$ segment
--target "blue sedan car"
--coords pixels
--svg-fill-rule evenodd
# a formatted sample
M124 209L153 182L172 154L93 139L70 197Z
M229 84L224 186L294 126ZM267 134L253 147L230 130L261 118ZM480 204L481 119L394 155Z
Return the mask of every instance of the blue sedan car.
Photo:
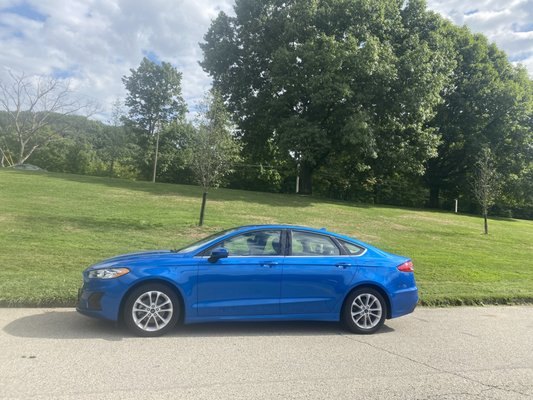
M168 332L180 321L187 323L222 321L258 321L303 320L342 321L349 330L356 333L368 334L379 330L386 319L399 317L412 312L418 302L418 293L414 278L413 265L409 258L391 254L354 239L320 229L282 225L258 225L233 228L213 235L181 249L128 254L106 260L90 267L83 272L83 286L80 290L77 311L88 316L123 322L139 336L156 336Z

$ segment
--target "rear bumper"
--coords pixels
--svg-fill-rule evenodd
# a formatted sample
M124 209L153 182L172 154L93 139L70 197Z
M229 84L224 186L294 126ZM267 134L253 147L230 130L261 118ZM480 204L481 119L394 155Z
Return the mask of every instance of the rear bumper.
M390 296L391 308L391 318L396 318L413 312L418 302L418 289L415 287L399 291Z

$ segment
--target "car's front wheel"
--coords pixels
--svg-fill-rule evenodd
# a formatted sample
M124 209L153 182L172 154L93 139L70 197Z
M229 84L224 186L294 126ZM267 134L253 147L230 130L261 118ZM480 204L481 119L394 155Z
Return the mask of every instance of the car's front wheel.
M166 333L175 327L180 315L180 303L178 298L174 291L165 285L155 283L141 286L132 291L127 298L124 307L124 321L127 327L136 334L140 336L158 336Z
M375 332L381 328L384 323L387 313L387 305L382 295L376 290L372 288L362 288L356 290L350 294L346 300L343 311L343 321L346 327L352 332L362 334L370 334Z

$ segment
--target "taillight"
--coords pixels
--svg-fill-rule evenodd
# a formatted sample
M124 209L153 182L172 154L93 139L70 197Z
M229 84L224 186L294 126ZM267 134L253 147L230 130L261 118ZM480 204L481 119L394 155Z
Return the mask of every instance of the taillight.
M412 261L408 261L402 264L397 267L398 270L404 272L412 272L414 271L414 267Z

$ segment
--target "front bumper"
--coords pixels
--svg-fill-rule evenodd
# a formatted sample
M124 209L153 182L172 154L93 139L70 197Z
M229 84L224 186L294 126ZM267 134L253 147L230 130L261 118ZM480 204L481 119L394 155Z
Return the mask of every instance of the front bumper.
M82 314L91 317L114 321L118 321L119 317L121 301L127 289L126 285L119 281L120 278L116 280L91 280L85 281L83 286L78 290L78 300L76 310Z

